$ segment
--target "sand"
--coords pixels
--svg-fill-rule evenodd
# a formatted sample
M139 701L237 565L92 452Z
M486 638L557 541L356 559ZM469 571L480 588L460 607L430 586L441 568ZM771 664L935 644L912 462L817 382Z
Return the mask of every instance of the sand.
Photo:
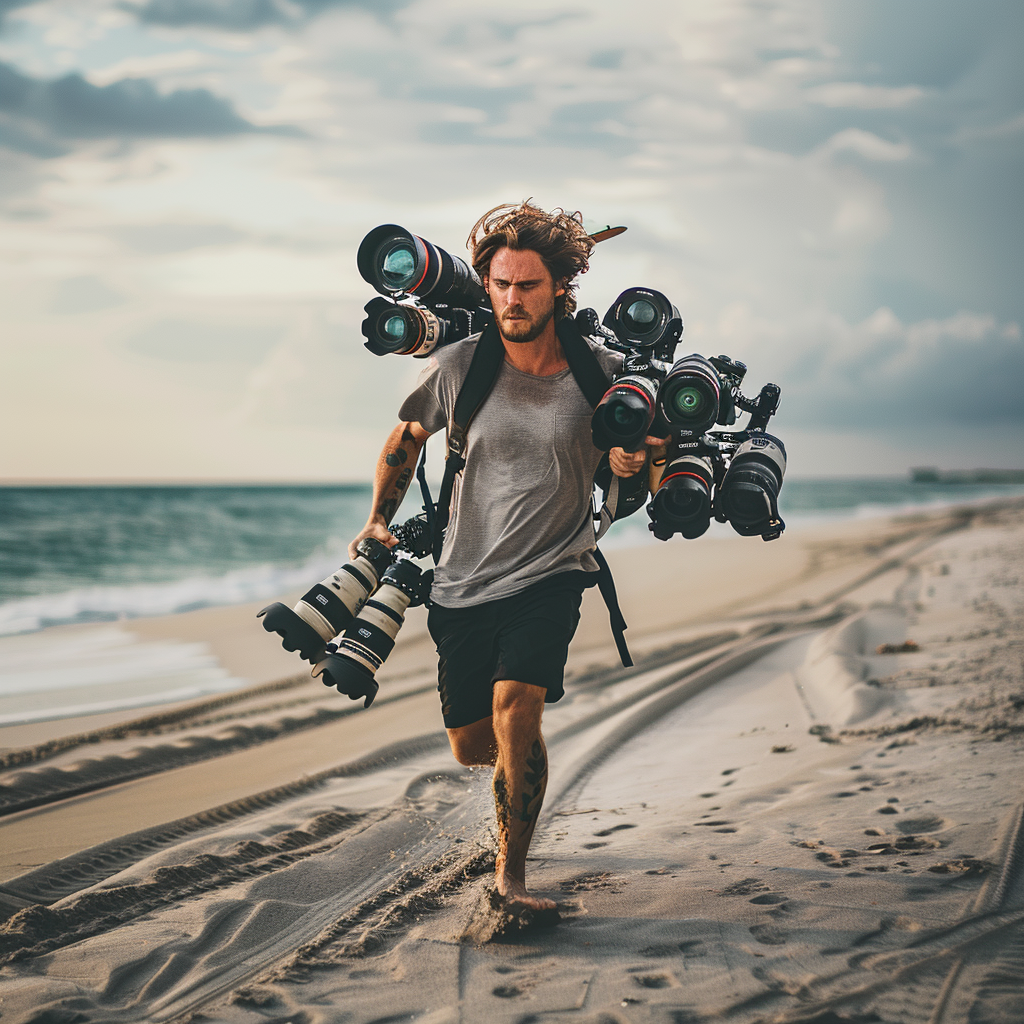
M524 919L505 913L488 892L493 843L488 772L459 768L447 750L434 691L434 658L421 610L412 612L369 711L315 682L255 624L255 607L216 609L121 625L148 642L203 642L242 689L196 701L8 727L0 733L0 1009L5 1021L425 1022L526 1021L973 1022L1024 1020L1024 503L1008 503L792 531L777 542L707 538L612 553L635 668L618 667L602 603L589 593L569 664L566 698L544 715L552 778L528 867L531 887L558 900L560 921Z

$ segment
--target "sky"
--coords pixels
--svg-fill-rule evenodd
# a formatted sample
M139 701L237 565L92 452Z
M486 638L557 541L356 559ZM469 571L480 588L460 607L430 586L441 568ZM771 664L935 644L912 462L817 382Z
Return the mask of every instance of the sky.
M783 390L773 430L787 445L791 476L905 475L909 467L1024 467L1024 69L1024 4L999 0L568 0L167 0L0 0L0 479L364 481L423 364L408 357L370 355L361 345L362 305L374 295L355 270L358 242L375 224L397 222L464 258L467 231L485 210L520 199L581 212L590 226L627 225L628 232L598 245L579 291L580 304L604 312L623 289L640 284L661 290L679 307L687 326L679 353L727 354L748 363L748 392L771 380Z

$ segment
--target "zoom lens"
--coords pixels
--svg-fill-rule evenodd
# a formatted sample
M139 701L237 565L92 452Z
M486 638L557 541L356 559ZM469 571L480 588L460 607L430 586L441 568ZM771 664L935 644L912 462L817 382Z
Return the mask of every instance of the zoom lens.
M648 508L651 530L658 539L667 540L676 532L689 539L699 537L709 528L711 516L711 494L713 483L713 466L709 459L698 454L682 453L676 455L666 466L659 486Z
M327 643L348 625L378 584L379 579L392 561L392 556L385 545L371 538L364 538L357 547L358 556L308 591L291 609L279 601L264 608L257 614L267 631L278 633L286 650L299 652L301 658L315 665L323 657Z
M683 324L678 310L664 294L650 289L635 287L626 290L616 299L604 317L603 325L613 331L620 340L633 347L643 349L652 349L658 346L669 345L674 346L683 331Z
M594 446L601 450L606 451L613 447L620 447L628 451L635 451L642 447L653 422L657 389L656 384L644 376L637 374L620 377L603 396L592 417L592 433Z
M373 229L363 239L357 252L357 265L361 276L383 295L413 294L433 302L472 308L487 303L487 295L474 271L464 260L452 256L443 249L397 225L385 224Z
M758 434L745 441L737 448L721 486L717 511L720 517L730 522L736 531L745 536L771 533L777 531L778 511L778 497L782 484L786 466L786 455L784 446L778 438L767 434Z
M445 324L431 310L411 305L396 303L381 297L375 297L363 308L367 314L360 329L367 340L367 347L377 355L392 354L412 355L419 358L427 357L444 340Z
M365 698L364 706L369 708L378 690L375 674L394 648L396 636L404 621L404 612L412 603L421 603L424 598L424 578L418 566L408 559L394 562L382 575L379 588L363 606L358 616L351 621L343 636L328 648L326 655L314 666L313 675L321 677L325 685L337 687L340 692L354 699Z
M657 409L671 427L697 434L703 433L716 423L719 416L721 389L718 375L709 361L698 354L692 354L677 361L666 376L659 389L657 399Z

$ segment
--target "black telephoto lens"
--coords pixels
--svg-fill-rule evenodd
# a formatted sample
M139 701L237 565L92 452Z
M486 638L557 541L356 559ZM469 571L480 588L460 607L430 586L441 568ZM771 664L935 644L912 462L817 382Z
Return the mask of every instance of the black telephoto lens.
M603 396L592 417L592 435L594 446L605 452L614 447L620 447L627 451L637 451L641 448L654 420L657 384L640 374L620 377Z
M325 685L332 686L353 699L365 698L364 707L369 707L379 689L374 675L392 651L397 634L403 623L405 610L410 604L422 603L424 596L424 579L420 569L414 562L404 559L393 563L383 574L378 590L366 601L357 617L351 621L343 636L328 648L328 653L313 667L313 675L321 677Z
M649 527L657 539L666 540L677 532L687 539L699 537L709 528L711 516L711 495L715 471L709 458L702 455L678 452L666 466L659 486L647 510L651 519Z
M258 612L267 631L278 633L286 650L299 652L301 658L313 664L321 660L325 652L327 643L348 625L373 591L392 560L392 556L386 546L373 538L364 538L357 547L357 557L308 591L291 609L277 601Z
M378 296L364 306L367 316L362 325L362 333L368 338L367 347L377 355L390 354L412 355L419 358L427 357L444 340L445 326L433 312L425 308L393 302Z
M443 249L397 225L385 224L371 230L363 239L357 253L357 265L361 276L383 295L406 294L416 295L435 303L441 302L471 308L487 303L487 294L474 271L464 260L452 256Z
M745 536L770 533L778 529L778 497L783 481L786 465L785 447L778 438L767 434L758 434L751 437L737 448L721 486L716 511L719 518L729 521L738 533Z
M702 435L718 421L720 409L721 387L719 377L711 363L701 355L695 353L682 358L675 363L660 386L657 399L657 410L672 428Z
M619 339L634 348L649 349L664 345L675 345L683 331L683 323L678 310L665 295L657 291L641 287L635 287L626 290L616 299L605 315L603 325L613 331Z

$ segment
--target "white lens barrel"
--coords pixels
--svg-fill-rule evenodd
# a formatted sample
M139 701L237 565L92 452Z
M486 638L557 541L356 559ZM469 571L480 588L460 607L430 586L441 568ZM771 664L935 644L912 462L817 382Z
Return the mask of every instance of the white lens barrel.
M338 642L336 654L354 661L372 676L377 671L393 649L396 636L404 621L404 614L411 601L411 597L397 587L385 582L370 600L366 601L357 617L350 623L343 636Z
M378 586L379 580L376 568L370 560L360 554L353 562L347 563L305 594L293 607L293 611L327 642L335 637L346 627Z

